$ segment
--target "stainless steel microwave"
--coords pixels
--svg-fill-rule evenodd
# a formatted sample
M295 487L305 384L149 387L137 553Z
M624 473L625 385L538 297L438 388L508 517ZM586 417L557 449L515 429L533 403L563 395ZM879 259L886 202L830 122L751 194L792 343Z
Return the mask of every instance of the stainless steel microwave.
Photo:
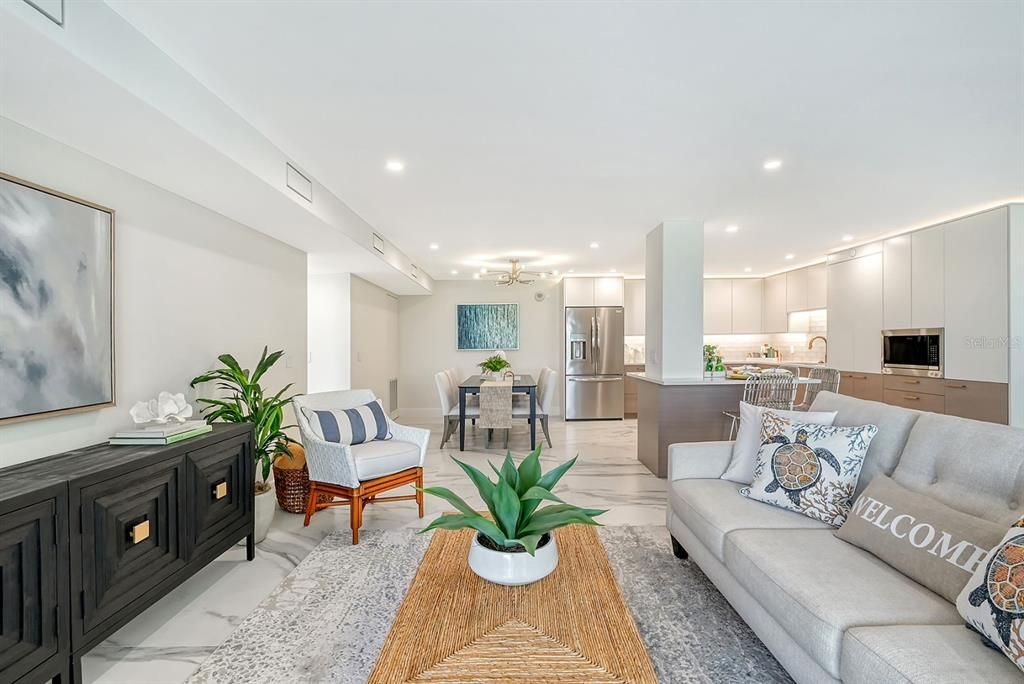
M944 363L943 328L921 328L913 329L882 330L882 370L884 374L919 376L938 378L944 377Z

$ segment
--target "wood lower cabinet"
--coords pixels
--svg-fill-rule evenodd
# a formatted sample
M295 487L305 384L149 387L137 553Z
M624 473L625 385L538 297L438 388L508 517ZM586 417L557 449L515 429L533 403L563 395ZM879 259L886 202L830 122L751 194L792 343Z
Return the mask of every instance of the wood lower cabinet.
M248 425L217 425L212 433L168 447L116 447L98 445L0 470L0 683L26 684L57 679L81 680L80 659L85 653L240 540L248 537L249 560L253 558L254 478L252 431Z
M945 413L945 396L939 395L887 389L884 392L884 403L911 409L936 413Z
M850 371L841 371L839 393L861 399L881 402L885 400L884 393L883 376L879 374L854 372Z
M629 418L636 418L638 414L638 386L639 381L626 375L624 382L624 417ZM625 373L636 372L644 372L645 365L625 365Z
M975 381L944 380L945 414L1003 424L1009 424L1008 384L996 383Z

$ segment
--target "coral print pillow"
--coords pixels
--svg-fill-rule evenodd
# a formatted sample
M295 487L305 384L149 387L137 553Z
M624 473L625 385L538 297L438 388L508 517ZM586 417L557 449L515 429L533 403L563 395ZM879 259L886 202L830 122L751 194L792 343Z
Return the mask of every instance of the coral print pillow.
M846 521L868 447L879 429L873 425L842 427L781 421L767 412L763 435L765 439L760 448L751 485L740 491L744 496L790 510L838 527Z
M957 609L969 624L997 647L1019 668L1024 672L1024 517L1014 524L975 572L957 599Z

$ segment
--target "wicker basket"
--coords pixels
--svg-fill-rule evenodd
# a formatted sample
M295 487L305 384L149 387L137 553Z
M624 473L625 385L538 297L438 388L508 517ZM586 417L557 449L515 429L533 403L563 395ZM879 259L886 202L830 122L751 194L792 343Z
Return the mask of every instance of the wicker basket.
M273 470L277 500L281 508L288 512L295 513L305 513L309 491L309 480L304 449L300 444L290 444L289 448L292 458L281 456L276 459L273 466ZM327 502L331 500L330 496L320 495L320 502Z

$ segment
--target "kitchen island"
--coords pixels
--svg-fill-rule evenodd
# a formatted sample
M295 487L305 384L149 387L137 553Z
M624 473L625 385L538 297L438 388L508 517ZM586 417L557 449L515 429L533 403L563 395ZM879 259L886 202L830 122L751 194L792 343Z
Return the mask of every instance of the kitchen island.
M628 373L627 376L635 380L638 390L638 459L658 477L667 477L667 450L670 443L727 440L731 421L722 411L737 412L746 380L734 380L723 378L680 378L664 379L650 378L644 373ZM798 378L798 385L818 384L818 380Z

